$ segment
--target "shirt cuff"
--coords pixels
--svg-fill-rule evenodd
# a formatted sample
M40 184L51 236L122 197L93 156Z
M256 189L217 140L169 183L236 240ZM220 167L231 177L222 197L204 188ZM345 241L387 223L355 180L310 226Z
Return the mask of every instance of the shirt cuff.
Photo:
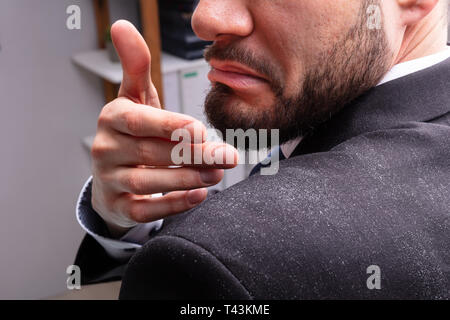
M163 224L163 220L154 221L149 223L139 224L131 229L123 236L119 239L112 239L106 224L103 220L92 207L91 201L92 175L85 184L79 196L76 209L76 214L77 220L81 227L101 245L110 256L118 260L125 261L130 259L132 255L148 241L153 233L159 230Z

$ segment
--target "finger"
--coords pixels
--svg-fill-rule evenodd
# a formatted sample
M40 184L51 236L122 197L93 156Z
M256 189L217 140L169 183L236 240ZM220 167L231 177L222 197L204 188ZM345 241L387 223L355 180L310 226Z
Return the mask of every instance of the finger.
M164 192L183 190L189 190L212 186L218 183L223 179L224 171L219 169L196 169L187 167L166 169L164 168L133 168L121 167L113 172L114 177L111 177L111 186L119 193L129 193L137 195L146 195Z
M189 191L178 191L169 193L161 197L156 198L144 197L146 198L130 195L126 195L120 198L116 202L116 210L136 222L141 223L145 223L165 218L172 215L184 212L193 208L205 200L207 196L207 190L203 188Z
M119 96L126 97L138 103L152 106L157 108L161 108L157 92L151 80L151 54L145 41L136 28L130 22L123 20L119 20L111 27L111 36L115 47L120 58L123 70L123 80L119 92Z
M194 118L187 115L167 111L162 109L150 108L144 105L135 103L127 99L122 98L118 98L104 108L99 118L99 128L110 129L126 134L137 137L156 137L171 140L173 133L178 129L187 129L186 134L189 133L192 143L202 143L206 138L206 127L199 121Z
M179 144L176 142L155 138L136 138L121 134L117 134L110 138L109 148L103 152L101 162L103 166L153 166L157 167L178 166L188 166L230 169L236 166L238 162L238 151L230 145L224 143L210 142L206 142L202 144Z

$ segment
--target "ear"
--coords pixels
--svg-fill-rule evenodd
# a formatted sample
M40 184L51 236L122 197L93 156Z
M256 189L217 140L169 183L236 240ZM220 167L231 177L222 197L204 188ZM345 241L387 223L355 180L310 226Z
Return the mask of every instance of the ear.
M426 16L435 8L439 1L440 0L397 0L398 5L401 11L401 21L404 26L408 26L416 24L422 20Z

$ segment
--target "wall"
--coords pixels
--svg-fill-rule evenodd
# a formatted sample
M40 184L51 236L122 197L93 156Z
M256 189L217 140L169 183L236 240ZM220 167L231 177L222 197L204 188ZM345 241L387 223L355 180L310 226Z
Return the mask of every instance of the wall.
M91 0L1 0L0 5L0 104L2 113L0 120L0 299L22 298L30 299L47 297L64 291L66 278L65 269L73 261L83 234L75 219L75 204L81 187L90 174L89 157L81 142L82 138L95 132L96 120L103 104L102 84L99 79L81 70L70 61L73 53L95 49L97 44L94 14ZM66 29L66 8L73 4L80 5L82 14L82 30L71 30ZM113 18L117 19L131 1L119 0L112 4Z

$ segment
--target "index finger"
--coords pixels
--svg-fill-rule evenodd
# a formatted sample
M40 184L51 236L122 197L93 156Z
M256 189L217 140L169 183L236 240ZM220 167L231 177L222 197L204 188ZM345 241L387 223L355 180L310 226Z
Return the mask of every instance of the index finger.
M198 120L190 116L155 108L149 108L148 106L134 103L126 98L118 98L107 107L99 122L99 126L110 128L121 133L136 137L153 137L171 140L174 132L178 129L184 129L190 134L192 143L203 143L206 139L206 127Z

